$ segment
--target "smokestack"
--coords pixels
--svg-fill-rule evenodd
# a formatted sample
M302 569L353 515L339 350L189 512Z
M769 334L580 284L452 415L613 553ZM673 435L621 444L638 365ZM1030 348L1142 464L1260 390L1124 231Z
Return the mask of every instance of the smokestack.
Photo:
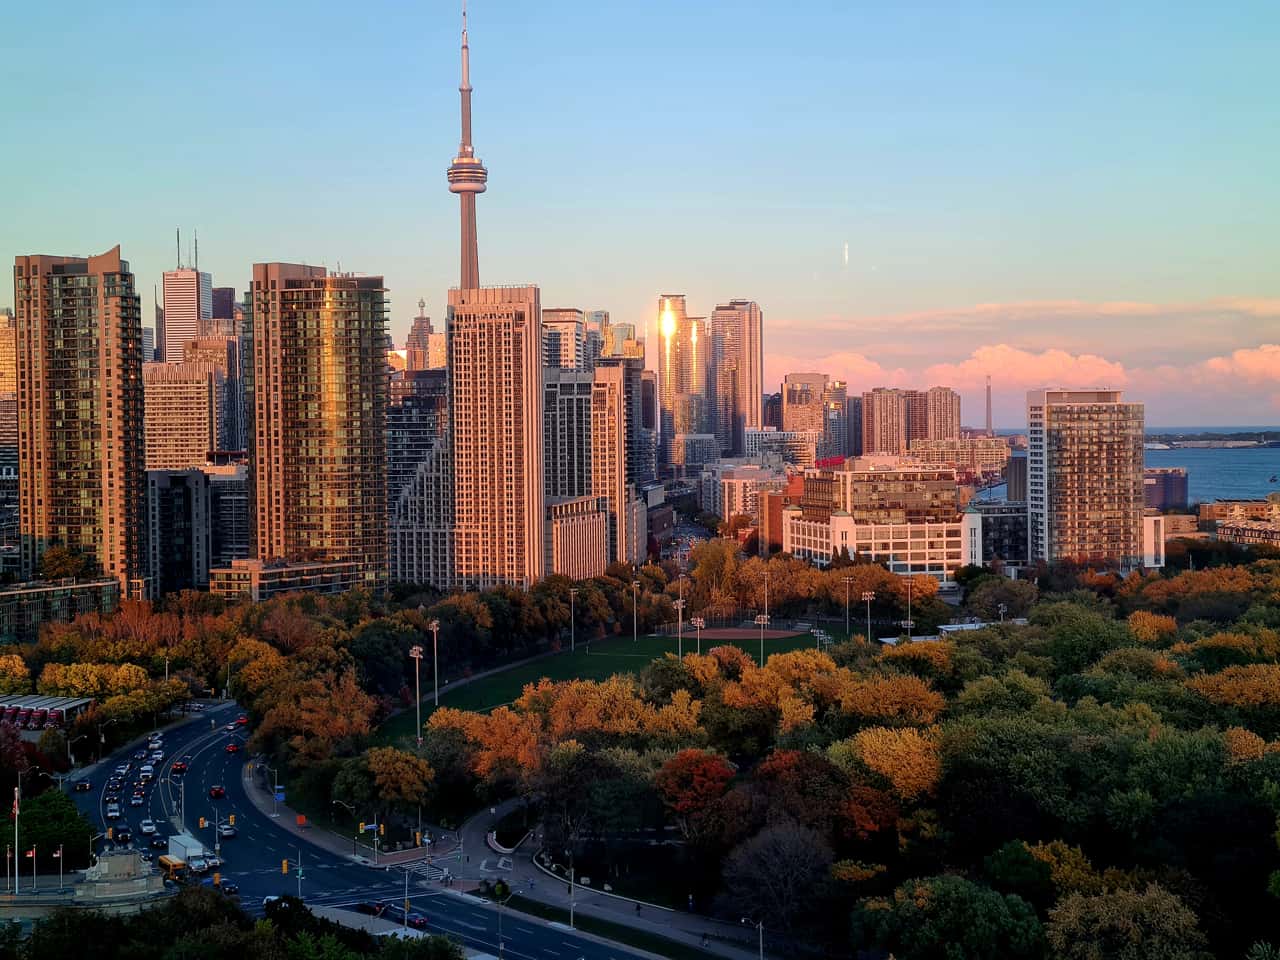
M988 437L994 436L993 426L992 409L991 376L987 374L986 379L986 433Z

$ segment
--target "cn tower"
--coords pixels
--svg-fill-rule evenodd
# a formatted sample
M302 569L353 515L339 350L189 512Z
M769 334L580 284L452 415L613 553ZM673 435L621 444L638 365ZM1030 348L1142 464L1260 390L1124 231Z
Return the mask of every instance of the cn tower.
M475 157L471 129L471 99L472 89L469 78L469 50L466 17L466 4L463 0L462 12L461 65L461 139L459 151L447 171L450 191L461 196L461 289L470 290L480 288L478 262L476 214L476 195L486 190L487 171L480 160Z

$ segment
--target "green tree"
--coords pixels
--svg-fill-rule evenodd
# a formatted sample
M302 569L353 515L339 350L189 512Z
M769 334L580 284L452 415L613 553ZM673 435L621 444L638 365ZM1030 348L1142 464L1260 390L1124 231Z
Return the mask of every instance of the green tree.
M38 577L43 580L56 580L68 578L81 578L87 571L87 561L81 554L61 546L50 546L41 556L38 566Z
M1050 957L1056 960L1208 960L1207 942L1199 927L1196 914L1176 896L1154 882L1142 891L1118 889L1091 896L1072 894L1063 899L1051 912L1046 931Z
M95 834L91 824L82 816L69 796L55 789L50 789L30 799L24 799L21 804L20 843L24 850L36 845L40 870L57 869L57 861L52 855L62 845L64 870L79 869L88 865L89 839Z
M1003 577L991 577L979 581L968 594L966 605L970 613L986 621L997 621L1001 619L1000 605L1005 605L1003 620L1027 616L1038 597L1039 591L1034 583L1026 580L1014 580Z
M899 960L986 960L997 957L1009 960L1040 958L1044 934L1032 906L1016 895L1005 895L957 876L940 876L905 882L894 891L891 899L864 900L855 910L852 921L854 946L874 947L891 952Z

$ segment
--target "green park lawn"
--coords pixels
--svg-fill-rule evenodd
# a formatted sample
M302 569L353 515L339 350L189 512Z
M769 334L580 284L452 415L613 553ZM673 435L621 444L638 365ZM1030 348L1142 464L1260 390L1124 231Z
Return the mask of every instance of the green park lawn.
M677 638L662 636L642 636L635 642L628 636L593 641L590 645L579 643L575 652L566 651L522 664L451 689L449 685L441 685L440 705L474 711L487 711L512 702L519 697L525 685L545 677L552 680L585 679L600 680L616 674L637 674L650 662L668 652L676 653ZM411 707L389 719L376 733L378 743L392 744L414 735L415 712ZM766 655L812 646L813 640L807 634L790 638L765 640ZM754 657L759 655L759 642L755 640L703 641L704 652L712 646L735 645ZM432 698L429 690L430 662L424 662L422 717L424 724L432 709ZM691 631L685 635L684 650L687 654L697 648Z

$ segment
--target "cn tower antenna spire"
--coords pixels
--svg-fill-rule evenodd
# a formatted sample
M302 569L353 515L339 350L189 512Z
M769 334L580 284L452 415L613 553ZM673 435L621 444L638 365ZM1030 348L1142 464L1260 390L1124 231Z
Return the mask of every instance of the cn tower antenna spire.
M480 285L479 276L475 201L476 195L486 190L487 172L482 163L475 157L472 139L471 105L472 89L470 81L466 1L462 0L461 67L460 99L461 113L461 138L458 154L447 171L451 192L459 194L461 207L461 278L460 285L462 289L477 289Z

